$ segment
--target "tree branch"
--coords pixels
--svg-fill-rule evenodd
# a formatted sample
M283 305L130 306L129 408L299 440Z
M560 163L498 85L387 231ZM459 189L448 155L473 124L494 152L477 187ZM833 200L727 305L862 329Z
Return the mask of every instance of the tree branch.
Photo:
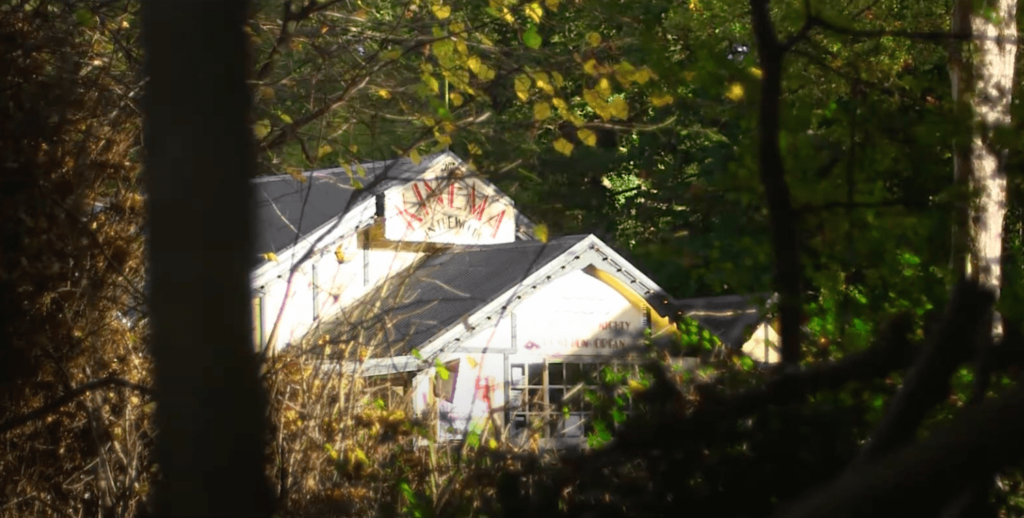
M927 412L944 399L949 393L949 379L956 367L971 357L975 351L975 341L995 298L992 292L980 288L977 284L964 282L957 287L947 307L942 327L929 339L929 343L908 374L902 388L890 404L881 422L872 434L867 444L854 464L870 461L910 442Z
M800 327L801 315L800 289L801 259L797 235L797 215L793 209L788 185L786 180L779 142L782 62L785 50L779 43L770 16L767 0L750 0L752 19L762 73L760 110L758 125L758 147L761 181L765 189L770 217L772 244L775 256L775 284L780 298L779 305L781 328L781 356L784 363L794 365L800 361Z
M116 377L107 377L88 382L77 387L60 397L38 408L20 416L13 417L0 422L0 435L20 427L33 421L47 417L82 396L96 390L114 386L128 388L151 397L155 394L151 388Z
M833 518L872 516L903 517L908 509L913 509L913 514L923 516L933 515L946 504L945 499L935 495L952 495L970 482L990 475L1002 468L1018 463L1024 456L1024 441L1019 440L1024 433L1024 387L1018 386L1003 396L965 410L946 428L938 431L922 442L904 449L875 462L856 468L819 491L776 514L780 518L806 518L826 516Z
M898 315L884 329L879 340L869 348L837 362L821 364L803 370L783 371L761 387L726 396L722 396L711 390L699 390L703 397L698 406L691 414L683 418L671 417L655 428L645 424L638 428L628 428L616 438L612 449L629 451L635 449L648 450L659 447L669 447L684 438L688 442L699 441L702 434L712 430L718 423L734 421L746 417L772 405L783 405L798 401L807 395L826 390L837 389L853 381L878 379L910 365L915 352L908 338L911 328L911 319L906 315ZM651 445L658 442L662 437L666 444ZM713 385L704 385L708 389Z

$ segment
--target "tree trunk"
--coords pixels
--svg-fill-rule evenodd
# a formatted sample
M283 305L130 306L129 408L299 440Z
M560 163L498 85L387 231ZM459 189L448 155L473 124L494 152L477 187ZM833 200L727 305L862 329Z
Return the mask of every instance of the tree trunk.
M265 398L259 382L251 332L249 273L253 260L250 179L255 168L255 147L248 120L251 98L246 80L249 66L243 29L248 6L246 1L150 0L141 3L147 84L144 105L145 180L147 189L150 299L157 396L156 423L158 430L156 454L161 473L153 501L159 516L270 516L272 500L265 474Z
M968 196L962 197L954 217L952 266L957 277L976 280L982 288L992 290L998 300L1002 279L1001 268L1003 223L1007 205L1007 183L1004 169L1006 148L996 137L996 131L1009 126L1016 50L1016 0L955 0L952 27L953 33L971 33L970 43L954 42L950 48L950 68L952 92L959 120L970 125L954 141L954 184ZM973 481L948 504L942 516L951 518L963 516L994 516L994 511L988 503L988 495L994 479L987 476ZM1003 331L999 314L993 310L987 316L988 324L977 339L979 347L977 381L972 400L975 404L984 399L989 375L984 359L991 345L1000 339Z
M956 184L971 194L958 210L954 232L953 267L958 276L978 280L981 286L993 290L998 296L1001 280L1002 232L1007 200L1004 166L1006 149L995 137L995 132L1010 125L1010 111L1016 49L1016 0L955 0L952 28L954 33L972 33L972 40L969 44L955 43L950 49L950 68L953 96L963 120L970 123L970 129L954 142L954 176ZM993 330L998 335L1001 331L1000 323L994 321Z

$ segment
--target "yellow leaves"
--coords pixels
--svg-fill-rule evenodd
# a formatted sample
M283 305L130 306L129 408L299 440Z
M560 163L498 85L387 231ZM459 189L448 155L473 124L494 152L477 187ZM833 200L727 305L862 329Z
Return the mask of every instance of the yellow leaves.
M651 95L650 100L653 106L657 107L661 107L672 103L674 100L672 96L666 93L662 92L658 92Z
M415 165L419 165L422 159L422 157L421 157L416 149L412 149L409 153L408 156L413 163Z
M491 81L495 76L495 71L482 62L478 56L469 56L466 61L466 67L470 69L477 77L483 81Z
M627 380L627 384L629 391L635 393L640 392L646 389L646 387L636 380L634 379Z
M269 261L275 262L279 262L278 258L274 252L263 253L262 256L263 258Z
M468 149L470 154L474 155L478 155L482 154L482 151L480 147L475 143L469 143L467 146Z
M322 144L318 150L317 158L321 158L333 151L333 148L327 144Z
M543 9L539 3L536 2L527 4L524 8L526 15L536 23L539 23L543 15Z
M642 85L646 83L650 80L655 77L652 71L646 67L636 68L631 64L626 61L623 61L613 67L616 78L624 87L628 87L632 81Z
M325 444L324 448L326 452L332 460L336 460L339 458L339 454L333 446L329 444Z
M549 230L547 225L543 223L540 223L534 226L533 232L538 241L544 242L548 242L549 238ZM570 153L573 145L569 144L569 151Z
M309 180L303 175L301 169L294 167L287 167L285 170L292 178L301 183L304 183Z
M592 147L596 145L597 138L595 133L587 128L582 128L577 131L577 134L581 141L588 146Z
M453 91L448 94L452 104L456 107L463 105L464 100L463 96L459 92Z
M385 61L392 61L398 59L402 54L402 50L398 48L392 49L381 54L381 59Z
M254 133L256 137L261 139L271 132L271 126L269 120L264 119L256 122L253 128Z
M624 97L616 97L609 104L611 116L622 120L627 119L629 111L628 104Z
M490 81L494 79L496 74L495 70L491 68L486 65L482 65L478 74L479 79L486 81Z
M288 115L283 113L279 113L278 115L281 120L287 124L292 124L293 120Z
M590 89L584 89L584 99L590 107L596 113L603 119L608 121L612 116L612 110L609 104L597 91Z
M382 88L377 91L377 92L380 97L384 99L390 99L391 97L391 93L386 89Z
M443 40L434 42L429 46L433 54L438 57L439 62L443 66L451 61L454 50L454 43L450 40Z
M637 70L634 74L632 78L633 80L642 85L646 83L651 79L655 77L653 73L650 69L645 66Z
M450 146L452 142L451 136L448 134L439 134L441 133L435 135L435 138L438 144L438 146L443 147Z
M601 44L602 38L600 34L596 32L592 32L586 35L586 40L589 45L595 47Z
M599 75L600 73L596 60L591 59L584 63L584 71L589 74L595 76Z
M431 10L437 18L442 20L448 18L451 14L451 7L438 2L431 5Z
M528 98L531 81L529 77L525 74L519 74L514 81L514 88L516 93L520 100L524 101Z
M339 244L336 249L334 253L338 263L340 264L345 262L346 257L341 244Z
M739 83L731 83L728 88L725 95L728 98L733 101L740 101L745 96L745 91L743 85Z
M349 151L354 154L357 153L359 148L358 147L356 144L352 144L348 146Z
M564 83L563 76L559 73L555 71L551 71L551 77L553 82L556 87L562 87Z
M751 67L749 70L750 72L755 78L760 79L762 78L763 74L761 69L757 67Z
M463 55L468 55L469 51L468 47L465 41L460 39L460 40L456 41L455 45L458 52Z
M543 91L549 95L554 95L554 88L551 83L550 79L547 73L543 72L537 72L533 74L533 75L536 86Z
M572 151L574 147L572 143L563 138L559 138L553 142L554 148L559 152L567 156L571 155Z
M551 101L553 105L561 111L564 112L568 109L566 102L563 99L555 97Z
M514 22L514 18L512 14L506 6L502 3L498 1L494 0L490 0L489 3L490 8L494 10L498 17L511 24L515 23Z
M534 120L539 122L547 119L551 117L551 106L546 102L539 102L533 105L533 110Z
M601 78L595 88L596 92L602 96L606 98L611 96L612 92L611 86L609 82L606 78Z
M436 78L429 74L424 74L422 78L424 84L429 91L436 94L439 93L439 84Z

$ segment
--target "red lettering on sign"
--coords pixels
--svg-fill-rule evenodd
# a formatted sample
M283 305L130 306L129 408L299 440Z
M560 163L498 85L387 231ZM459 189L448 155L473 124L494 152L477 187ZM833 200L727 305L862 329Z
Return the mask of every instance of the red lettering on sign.
M424 198L417 184L413 184L412 188L415 196L421 205L423 209L424 214L429 214L429 210L426 203L424 202Z
M422 223L423 219L413 213L408 211L400 206L396 206L399 213L407 223L408 230L415 230L416 227L413 224L412 220Z
M469 218L475 217L478 221L482 220L489 196L484 196L480 203L476 203L476 190L474 185L471 195L471 200L469 212Z
M443 195L439 194L434 195L435 187L427 180L420 180L424 185L426 190L427 196L429 199L433 194L434 202L443 209L445 208L444 205ZM440 184L440 181L437 182Z
M489 376L485 377L481 376L477 376L475 383L475 392L474 399L479 398L487 403L489 407L492 406L491 396L495 388L496 384L493 376Z
M497 217L497 221L494 225L494 229L492 235L492 239L496 237L497 234L504 216L505 215L505 211L504 210L499 213Z

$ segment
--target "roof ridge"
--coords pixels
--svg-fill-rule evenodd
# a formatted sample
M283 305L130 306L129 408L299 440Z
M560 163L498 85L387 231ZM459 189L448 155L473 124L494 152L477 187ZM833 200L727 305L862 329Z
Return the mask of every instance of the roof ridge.
M414 167L423 167L427 170L438 159L451 154L450 152L442 151L422 157L419 163L413 163L411 159L407 157L398 157L390 159L361 162L348 163L334 167L306 170L298 174L307 177L319 174L350 173L350 170L356 166L369 167L375 168L380 167L385 167L391 164L405 161ZM252 179L251 183L264 183L272 181L276 181L294 179L293 175L285 173L280 173L261 176ZM453 159L458 157L453 155Z

